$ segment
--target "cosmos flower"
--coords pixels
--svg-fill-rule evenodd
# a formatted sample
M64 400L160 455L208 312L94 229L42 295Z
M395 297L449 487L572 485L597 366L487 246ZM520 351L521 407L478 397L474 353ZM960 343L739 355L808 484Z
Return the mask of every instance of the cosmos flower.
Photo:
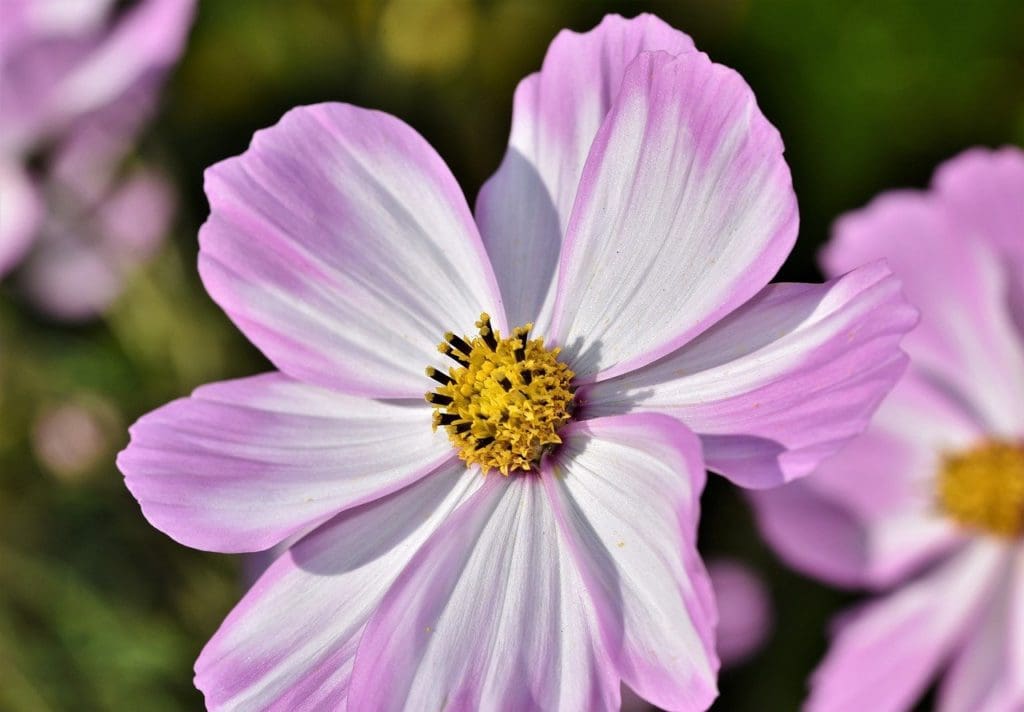
M140 419L118 463L150 523L186 545L223 552L260 552L298 533L301 538L271 564L207 645L196 665L196 682L212 709L610 709L619 706L620 682L666 710L706 709L715 695L714 603L694 539L706 464L741 483L766 487L804 474L859 429L905 365L897 341L915 319L888 270L876 264L823 285L766 285L789 252L797 231L797 210L781 141L740 76L694 50L691 40L652 16L610 17L586 35L565 31L553 41L540 72L525 79L516 92L510 145L500 168L479 194L475 219L442 159L409 126L386 114L337 103L298 108L255 137L248 152L210 168L205 182L212 213L200 232L199 271L210 294L278 371L207 386Z
M180 54L195 4L189 0L144 0L119 11L110 1L12 0L4 5L0 67L3 77L0 96L0 277L20 265L19 280L28 297L40 308L58 318L82 319L99 313L119 294L125 275L154 252L167 229L173 209L173 192L160 172L141 164L127 165L136 136L152 112L163 76Z
M940 167L928 192L900 191L881 196L864 209L840 219L823 264L834 274L869 259L886 257L904 283L908 299L921 309L921 324L903 341L912 361L907 373L881 407L868 430L806 480L754 497L763 530L785 560L801 570L837 585L870 587L887 593L842 619L827 656L814 676L809 711L909 710L946 666L936 709L948 712L1024 710L1024 240L1024 152L1010 147L999 151L971 150Z

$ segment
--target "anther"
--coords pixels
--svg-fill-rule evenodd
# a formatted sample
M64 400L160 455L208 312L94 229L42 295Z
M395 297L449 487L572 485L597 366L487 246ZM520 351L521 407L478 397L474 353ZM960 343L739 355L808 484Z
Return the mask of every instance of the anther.
M445 426L453 424L453 423L461 418L457 413L438 413L438 417L436 419L436 424L440 426ZM466 424L468 427L469 423Z
M484 448L491 444L495 441L495 438L489 436L482 438L478 439L475 444L475 449L479 450Z
M498 381L499 385L506 391L510 391L512 387L512 383L507 376L502 376Z
M450 376L439 370L433 367L426 367L426 375L430 378L436 381L442 385L447 385L453 382L453 380Z
M439 352L447 356L464 367L468 367L470 364L469 359L458 354L448 343L443 343L438 346Z
M524 384L529 385L533 382L533 374L531 370L523 368L521 372L521 376L523 380Z
M444 336L445 341L449 342L452 346L463 354L468 356L471 351L471 347L467 342L457 335L452 332L446 332Z
M425 394L425 399L429 402L436 405L442 405L442 406L451 404L454 400L450 397L436 392L429 392Z
M478 329L481 337L487 345L493 351L497 349L498 342L494 334L489 315L486 313L481 313L480 318L476 323Z

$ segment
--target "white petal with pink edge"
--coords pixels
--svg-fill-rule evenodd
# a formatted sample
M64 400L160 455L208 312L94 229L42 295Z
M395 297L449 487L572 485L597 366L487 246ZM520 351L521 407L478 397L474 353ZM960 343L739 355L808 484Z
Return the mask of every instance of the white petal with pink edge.
M470 710L484 709L617 710L619 699L618 679L609 668L583 586L561 539L541 483L535 475L525 474L505 478L490 474L484 486L427 541L396 582L370 620L359 644L349 697L349 709L437 709Z
M618 96L596 138L585 166L561 257L551 336L564 347L581 382L607 378L644 366L684 344L756 294L773 277L794 243L798 219L796 202L779 134L760 112L750 89L736 72L713 63L702 53L693 52L674 57L666 53L642 53L628 68Z
M604 642L624 682L649 702L669 710L706 709L715 697L717 664L713 631L715 612L710 582L696 549L696 527L705 476L698 439L679 422L658 414L634 414L573 423L562 431L565 444L543 479L556 509L558 521L587 586L587 591L599 614Z
M1005 548L1001 544L988 540L979 540L914 582L846 616L839 627L825 659L813 675L806 712L897 712L911 707L973 627L979 623L981 614L1007 560Z
M564 29L549 46L541 71L524 79L516 89L508 150L498 170L480 190L475 212L485 244L495 266L510 322L516 325L534 321L539 333L544 333L550 320L559 253L585 161L597 133L617 94L628 64L641 52L660 50L676 55L694 50L692 39L653 16L644 14L630 20L610 14L595 29L582 34Z
M376 499L430 473L454 456L443 433L431 433L431 410L425 402L388 402L341 395L275 373L203 386L189 398L177 400L141 418L131 429L131 442L118 458L118 465L151 524L183 544L201 549L225 552L258 552L343 510Z
M395 493L339 515L302 540L274 562L239 603L206 646L196 664L196 686L204 693L208 710L252 710L307 711L345 708L354 657L363 626L393 582L419 547L458 505L468 499L484 481L477 473L468 472L460 463L453 463Z
M768 488L803 476L865 428L872 413L904 370L906 361L897 344L915 322L915 312L901 298L899 284L884 265L877 262L824 285L774 284L684 347L640 370L586 387L580 395L588 415L641 411L663 412L678 418L701 436L708 467L745 487Z
M436 346L446 331L469 332L482 310L490 313L497 328L505 328L498 289L476 228L457 183L439 156L413 129L390 115L341 104L323 104L290 110L276 126L256 133L248 152L209 168L205 179L212 213L200 231L200 272L207 290L245 334L285 373L309 382L372 397L421 397L426 388L423 367L437 361Z
M937 708L938 712L1004 712L1024 709L1024 549L1018 545L1011 562L1003 572L999 588L994 594L981 623L970 635L967 645L959 652L953 665L941 684Z

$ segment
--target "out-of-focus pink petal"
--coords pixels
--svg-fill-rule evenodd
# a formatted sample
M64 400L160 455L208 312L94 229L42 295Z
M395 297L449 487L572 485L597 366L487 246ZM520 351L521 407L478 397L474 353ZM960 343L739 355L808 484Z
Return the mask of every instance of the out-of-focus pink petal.
M940 200L946 205L971 239L986 239L991 241L1003 255L1006 261L1010 308L1019 332L1024 340L1024 151L1016 147L1008 146L994 151L980 148L971 149L945 163L936 171L934 186Z
M484 479L455 462L391 495L344 512L301 540L276 560L229 615L196 662L196 685L204 693L209 710L274 710L288 712L344 709L354 657L363 626L403 567L448 514L480 487Z
M839 627L826 658L813 675L811 693L806 706L807 712L897 712L909 709L977 620L1007 559L1003 545L981 539L927 575L848 616Z
M640 52L659 50L675 55L694 50L692 39L655 17L646 14L630 19L608 14L596 28L583 34L563 29L550 45L541 71L524 79L516 89L508 150L496 174L483 186L477 200L476 215L483 238L494 265L511 324L536 323L537 332L545 334L554 297L555 272L566 227L590 147L619 90L627 66Z
M1004 261L990 241L959 225L956 216L933 194L906 191L883 194L862 210L846 215L837 222L834 237L822 257L829 272L840 273L871 260L886 259L902 282L908 301L921 311L921 321L902 343L912 361L912 369L973 409L979 422L992 436L1015 436L1024 430L1024 374L1024 345L1012 319L1007 298L1009 279Z
M708 570L718 609L718 624L716 630L716 648L723 666L734 666L744 662L757 652L764 643L771 630L773 622L770 598L766 585L752 569L736 560L720 558L709 561Z
M527 474L504 478L490 474L481 490L448 519L426 543L402 573L366 626L359 646L348 700L348 709L416 709L607 710L619 708L619 682L602 649L594 615L580 579L562 540L540 478Z
M998 589L989 603L982 622L970 635L967 645L958 653L954 664L942 682L937 708L938 712L1006 712L1024 709L1024 550L1018 550L1002 575Z
M663 53L642 53L628 68L619 94L597 136L585 166L561 256L551 336L564 347L580 382L609 378L639 368L677 349L752 297L772 278L794 243L798 220L796 204L779 134L760 112L750 89L738 74L693 51L676 57Z
M115 100L149 75L160 73L177 60L182 52L195 8L195 0L145 0L134 7L129 9L104 41L72 72L65 77L54 90L55 109L65 116L80 115L98 109Z
M95 112L115 109L122 100L140 90L150 96L147 105L151 105L156 86L168 68L181 54L195 7L195 0L143 0L114 19L106 9L111 3L65 2L60 5L93 5L92 11L77 13L55 10L57 2L37 2L30 12L21 16L12 32L17 36L0 55L5 80L0 87L0 126L3 130L0 141L7 151L26 151L54 137Z
M750 493L762 533L789 566L837 585L883 588L900 581L964 540L954 524L935 511L934 479L941 464L941 454L968 448L984 436L975 423L941 392L911 374L901 380L879 408L867 431L822 464L813 476L780 488Z
M207 289L238 326L282 371L302 380L370 397L420 397L430 387L422 369L440 359L436 347L446 331L470 332L481 311L489 311L497 328L505 329L504 313L488 259L457 183L439 156L413 129L389 115L341 104L324 104L290 110L276 126L256 133L249 151L208 169L205 182L212 213L200 232L200 272Z
M1024 240L1021 236L1021 229L1024 223L1024 152L1018 147L1009 146L996 150L977 148L969 150L943 164L937 169L933 183L940 200L949 206L958 223L971 230L971 239L987 239L1006 251L1024 257Z
M78 321L90 319L106 310L123 289L124 275L117 261L88 235L79 235L74 231L81 230L88 233L90 225L71 221L46 225L37 243L21 267L18 282L21 289L37 309L57 319L68 321Z
M0 62L29 42L78 35L97 30L106 17L113 0L86 0L75 2L64 0L5 0L3 7L3 23L0 23Z
M175 205L175 194L163 175L154 170L146 168L136 168L122 181L98 208L96 229L105 247L124 268L134 267L154 254L168 233Z
M0 277L2 277L18 263L30 245L42 215L42 207L37 190L27 175L19 167L0 158Z
M676 417L701 436L708 467L745 487L768 488L805 475L865 428L871 415L904 370L906 358L898 348L899 341L915 322L915 312L903 301L898 282L884 265L876 262L824 285L778 284L768 286L761 293L682 348L652 364L615 379L590 385L580 394L587 416L636 411L657 411Z
M946 553L962 541L954 527L940 517L915 511L895 513L868 522L854 514L843 501L828 497L812 485L817 476L774 489L752 492L751 497L760 531L779 556L792 568L839 586L883 588L903 579L929 562Z
M282 374L273 373L200 387L190 398L179 399L145 416L131 428L131 442L118 458L118 465L151 524L183 544L201 549L228 552L258 552L343 510L379 498L429 474L454 456L443 433L431 433L431 410L424 402L394 403L347 396L297 382Z
M604 641L623 681L643 698L668 710L706 709L715 697L718 662L714 646L714 605L709 581L696 549L696 527L705 475L698 439L679 422L663 415L637 414L574 422L561 431L565 442L542 479L555 505L558 522L585 580L589 596L598 612Z

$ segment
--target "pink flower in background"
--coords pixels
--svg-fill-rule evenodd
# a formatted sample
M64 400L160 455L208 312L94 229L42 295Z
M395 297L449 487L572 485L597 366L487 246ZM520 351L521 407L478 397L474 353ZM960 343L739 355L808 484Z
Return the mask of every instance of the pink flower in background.
M1024 710L1024 152L1009 147L999 151L971 150L941 166L929 192L900 191L882 195L867 207L840 220L823 262L834 275L864 261L885 257L903 281L908 299L921 309L921 324L903 341L912 361L907 375L884 402L867 432L822 466L815 476L754 498L763 531L785 560L803 571L835 584L887 590L885 595L842 619L827 657L814 675L809 711L899 710L911 708L943 669L937 709L947 712Z
M249 151L209 169L205 185L212 213L200 233L200 271L208 292L279 370L262 376L209 385L140 419L118 463L150 523L186 545L223 552L256 552L305 534L271 564L203 651L195 680L211 709L490 709L606 709L618 707L621 681L659 707L677 710L705 709L715 696L714 603L694 542L705 464L744 485L766 487L801 476L859 431L905 365L897 342L916 319L885 266L874 264L822 285L767 285L794 244L798 214L781 141L740 76L695 51L689 38L648 15L628 21L613 15L588 34L562 32L552 43L541 71L523 80L516 93L509 151L478 199L475 220L444 162L414 130L391 116L338 103L298 108L255 137Z
M765 584L755 571L740 561L728 558L716 558L708 561L707 567L718 609L719 617L716 633L716 648L723 667L729 667L742 664L757 653L766 640L772 628L773 616L770 597Z
M195 4L189 0L143 0L120 12L106 0L12 0L4 5L4 21L0 36L0 71L5 79L0 86L0 277L21 263L19 281L33 303L58 318L81 319L100 313L118 294L125 276L154 252L170 225L174 195L161 173L142 165L124 166L139 130L152 112L163 77L181 53Z

